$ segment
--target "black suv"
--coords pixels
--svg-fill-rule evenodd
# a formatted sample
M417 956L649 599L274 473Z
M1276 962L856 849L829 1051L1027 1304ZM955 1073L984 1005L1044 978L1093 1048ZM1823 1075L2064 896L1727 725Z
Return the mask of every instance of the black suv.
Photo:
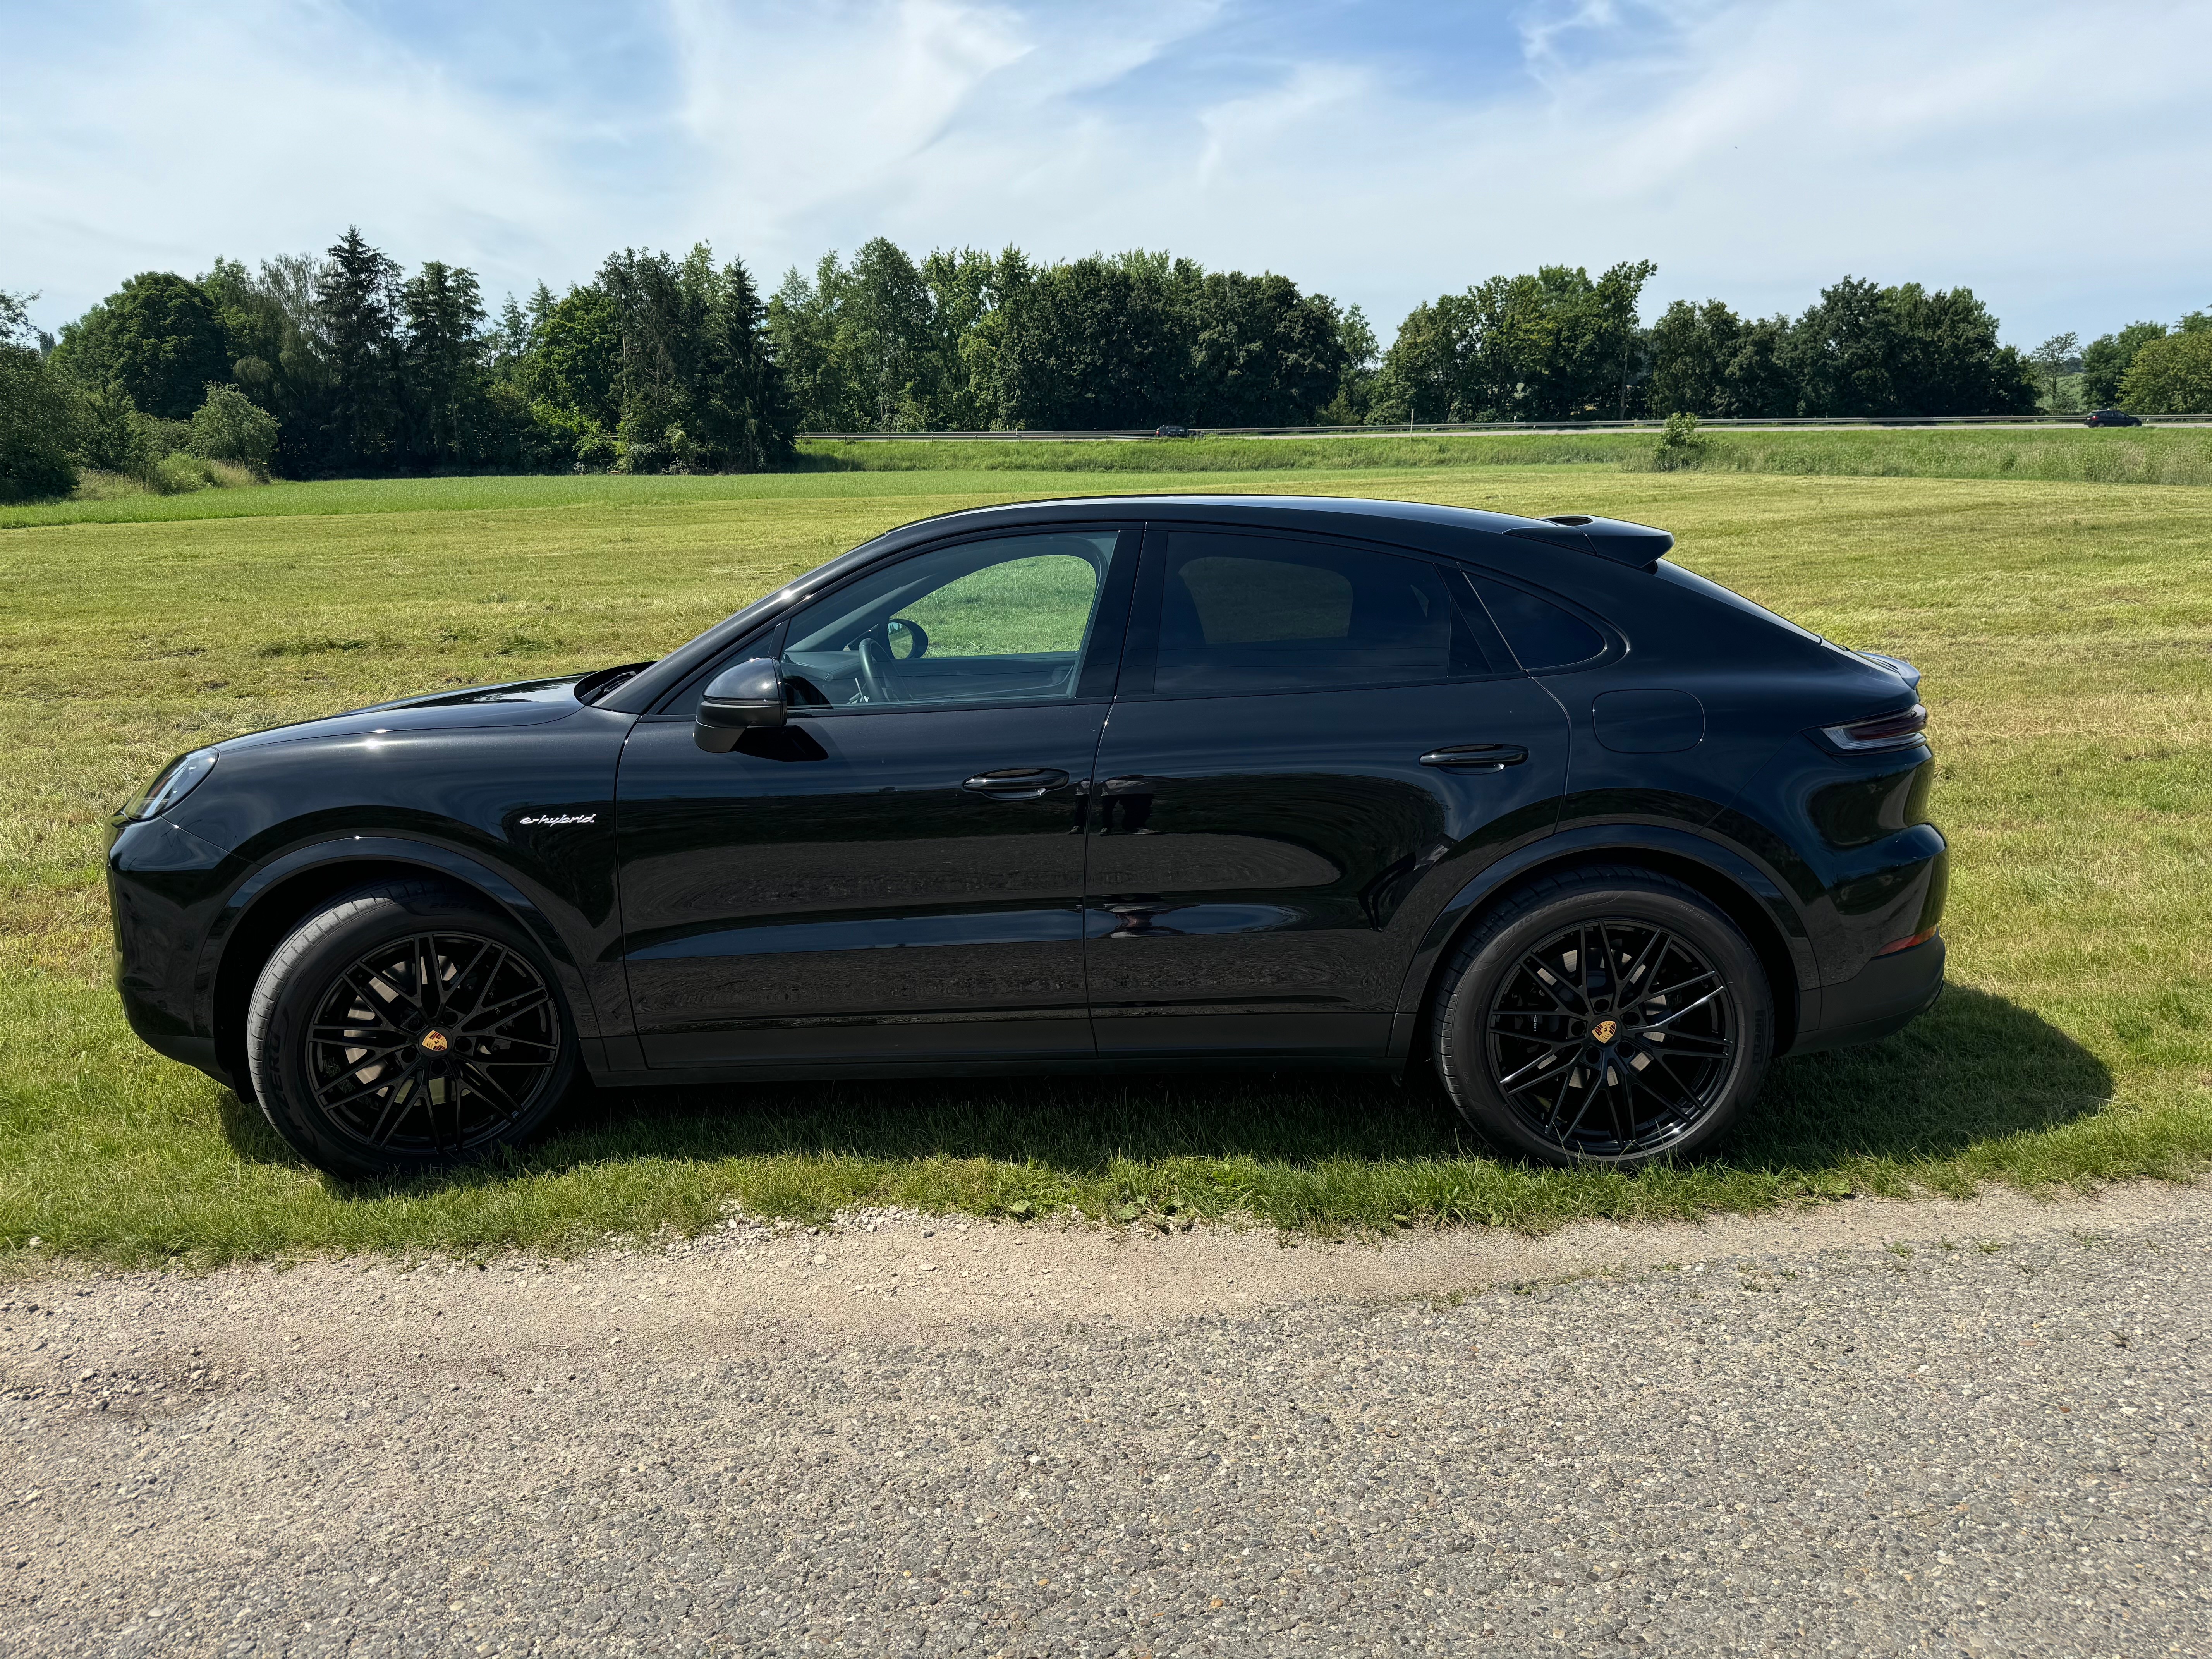
M792 582L655 663L403 701L229 740L174 761L114 820L108 862L123 1003L145 1041L251 1096L302 1155L348 1176L432 1166L526 1137L581 1071L608 1085L1207 1065L1432 1066L1463 1113L1501 1148L1542 1158L1634 1164L1708 1143L1755 1092L1771 1056L1881 1037L1926 1008L1942 987L1947 845L1925 813L1933 766L1910 665L1836 646L1663 559L1673 538L1640 525L1332 498L1149 496L1039 502L963 512L898 528Z

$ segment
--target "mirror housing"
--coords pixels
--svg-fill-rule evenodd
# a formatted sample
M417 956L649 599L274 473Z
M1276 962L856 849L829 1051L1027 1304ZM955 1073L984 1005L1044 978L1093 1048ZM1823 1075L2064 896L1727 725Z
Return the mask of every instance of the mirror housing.
M780 667L774 659L755 658L738 663L719 674L707 685L695 714L695 739L700 748L713 753L726 753L736 747L748 729L783 726L787 719L788 704Z

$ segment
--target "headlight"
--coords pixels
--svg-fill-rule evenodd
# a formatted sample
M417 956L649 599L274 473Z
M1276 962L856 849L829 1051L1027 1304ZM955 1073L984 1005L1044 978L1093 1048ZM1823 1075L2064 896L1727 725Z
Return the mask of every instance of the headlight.
M152 819L174 806L210 773L219 758L216 750L204 749L191 752L171 763L124 806L123 816L137 820Z

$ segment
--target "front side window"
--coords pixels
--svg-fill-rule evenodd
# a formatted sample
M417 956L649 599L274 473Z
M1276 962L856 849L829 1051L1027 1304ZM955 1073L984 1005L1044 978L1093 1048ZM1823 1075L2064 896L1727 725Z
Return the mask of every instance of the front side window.
M1250 535L1175 532L1169 535L1160 588L1155 693L1181 695L1430 683L1480 676L1492 672L1443 573L1426 561L1331 544Z
M1038 701L1073 696L1119 532L1108 531L995 538L932 550L872 573L809 606L791 623L781 667L793 705L821 707Z

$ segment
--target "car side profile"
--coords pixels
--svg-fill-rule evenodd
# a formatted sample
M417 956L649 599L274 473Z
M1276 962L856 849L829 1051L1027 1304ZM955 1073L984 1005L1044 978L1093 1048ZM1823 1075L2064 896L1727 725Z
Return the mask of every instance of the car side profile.
M1914 1018L1942 988L1947 845L1926 814L1933 765L1912 667L1829 642L1668 562L1669 534L1639 525L1336 498L1120 496L985 507L897 528L801 577L655 662L404 700L231 739L175 760L114 817L107 860L122 1004L143 1040L250 1097L304 1158L348 1178L434 1167L526 1139L580 1074L610 1085L1205 1066L1431 1067L1468 1121L1510 1154L1630 1166L1708 1146L1751 1101L1772 1057L1881 1037Z
M2135 427L2142 425L2143 422L2139 416L2115 409L2107 409L2092 411L2083 421L2086 427Z

